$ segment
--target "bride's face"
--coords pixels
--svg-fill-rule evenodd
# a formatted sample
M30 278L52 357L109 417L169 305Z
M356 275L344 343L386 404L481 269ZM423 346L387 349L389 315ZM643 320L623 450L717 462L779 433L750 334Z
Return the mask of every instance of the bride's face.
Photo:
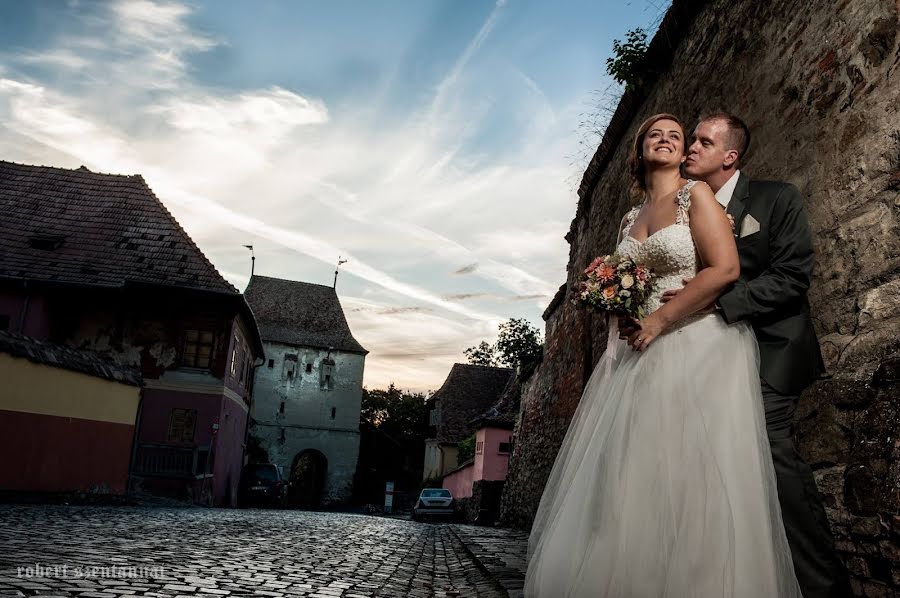
M667 119L661 119L653 124L644 136L642 147L642 153L646 165L651 166L679 165L684 159L684 133L681 127L677 122Z

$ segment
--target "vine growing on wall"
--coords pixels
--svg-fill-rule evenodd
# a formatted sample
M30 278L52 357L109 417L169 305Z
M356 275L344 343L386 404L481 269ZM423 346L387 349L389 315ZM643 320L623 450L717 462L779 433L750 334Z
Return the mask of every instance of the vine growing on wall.
M645 71L645 60L647 48L647 32L640 27L626 32L625 41L613 40L613 56L607 59L607 72L618 83L623 85L627 91L639 86Z

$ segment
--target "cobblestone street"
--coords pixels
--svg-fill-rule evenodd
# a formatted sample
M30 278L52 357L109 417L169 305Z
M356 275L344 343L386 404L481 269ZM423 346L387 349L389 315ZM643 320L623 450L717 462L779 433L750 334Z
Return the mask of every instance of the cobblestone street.
M87 598L206 596L254 596L262 598L385 596L463 596L496 597L519 594L525 535L520 532L492 529L483 534L470 526L436 525L362 515L292 511L179 509L175 508L45 506L0 506L0 596L42 595ZM512 556L498 555L500 545L508 547ZM488 556L484 564L472 556L479 553Z

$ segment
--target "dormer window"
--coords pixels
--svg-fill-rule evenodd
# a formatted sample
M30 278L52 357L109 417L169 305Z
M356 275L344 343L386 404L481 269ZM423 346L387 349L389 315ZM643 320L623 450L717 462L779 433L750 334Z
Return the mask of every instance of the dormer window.
M28 241L30 247L36 249L48 251L53 251L62 247L66 238L64 235L52 234L36 234L29 236Z

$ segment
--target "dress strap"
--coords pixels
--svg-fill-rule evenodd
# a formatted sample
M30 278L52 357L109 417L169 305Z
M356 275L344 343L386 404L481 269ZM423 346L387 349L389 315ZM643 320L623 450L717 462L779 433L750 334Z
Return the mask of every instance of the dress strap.
M624 220L624 225L621 233L623 238L629 235L630 231L640 212L641 207L640 205L634 207L626 213Z
M691 204L690 192L697 181L692 180L688 180L686 184L677 192L676 224L680 224L685 225L689 224L689 211Z

